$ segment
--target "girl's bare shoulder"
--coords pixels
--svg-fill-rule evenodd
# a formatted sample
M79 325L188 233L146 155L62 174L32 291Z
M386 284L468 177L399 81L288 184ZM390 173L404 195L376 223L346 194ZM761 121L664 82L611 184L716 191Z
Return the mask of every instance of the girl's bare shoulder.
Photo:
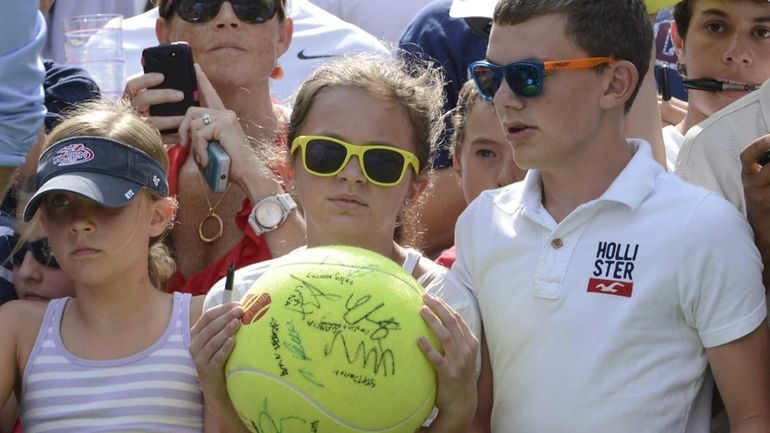
M40 327L44 317L48 302L42 301L14 300L0 305L0 323L3 329L7 327L11 329L26 330L33 329L35 336Z
M0 347L6 348L10 345L15 346L17 353L22 354L26 357L31 351L44 318L48 302L39 301L15 300L6 303L0 306Z

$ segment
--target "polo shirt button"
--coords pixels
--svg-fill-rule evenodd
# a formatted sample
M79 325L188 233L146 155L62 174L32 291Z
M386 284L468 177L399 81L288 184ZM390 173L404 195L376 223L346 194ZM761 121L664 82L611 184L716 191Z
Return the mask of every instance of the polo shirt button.
M559 238L555 239L554 238L551 242L551 246L555 249L558 249L562 247L563 245L563 243L561 239Z

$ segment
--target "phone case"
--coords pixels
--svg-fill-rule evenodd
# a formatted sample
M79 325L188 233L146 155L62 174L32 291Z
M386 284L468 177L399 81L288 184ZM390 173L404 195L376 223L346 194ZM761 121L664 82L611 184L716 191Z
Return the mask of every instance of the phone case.
M185 96L183 100L178 102L161 104L150 106L149 111L151 116L177 116L184 115L189 106L199 106L199 97L191 49L185 41L168 44L162 44L144 49L142 53L142 64L145 73L152 72L158 72L163 74L165 78L162 83L150 88L155 89L171 88L182 91Z
M229 178L230 157L217 141L210 141L207 148L209 161L207 166L203 170L203 175L204 179L213 192L221 193L226 190Z

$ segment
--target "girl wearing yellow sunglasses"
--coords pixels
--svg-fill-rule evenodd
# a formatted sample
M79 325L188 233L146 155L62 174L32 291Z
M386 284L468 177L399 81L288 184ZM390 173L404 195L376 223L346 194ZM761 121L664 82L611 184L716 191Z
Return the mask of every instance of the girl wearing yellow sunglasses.
M391 258L399 263L436 297L426 297L426 303L440 320L429 322L447 350L442 353L425 341L419 343L427 358L435 365L438 379L437 418L426 421L425 431L466 431L475 412L476 362L479 346L480 319L474 297L452 280L449 272L407 245L417 245L416 218L420 196L428 184L427 169L430 165L431 150L443 125L440 116L443 84L436 70L421 67L409 74L404 64L393 58L359 56L335 61L319 69L299 90L288 129L288 168L284 182L301 204L307 227L307 246L346 245L369 249ZM205 307L212 307L200 321L206 325L195 331L191 345L207 400L227 399L221 365L233 346L225 342L235 332L226 325L243 313L236 304L222 304L224 284L222 280L209 291ZM248 287L270 267L269 261L239 269L235 279L233 299L241 299L241 288ZM238 420L237 416L227 413L217 418ZM240 431L238 426L228 426L230 431ZM211 357L211 346L219 348ZM231 407L226 403L214 407Z

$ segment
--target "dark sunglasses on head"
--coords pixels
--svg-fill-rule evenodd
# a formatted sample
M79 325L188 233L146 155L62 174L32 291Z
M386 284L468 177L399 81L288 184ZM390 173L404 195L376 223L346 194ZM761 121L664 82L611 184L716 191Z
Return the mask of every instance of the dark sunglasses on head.
M403 178L410 165L414 170L415 174L419 174L419 160L413 153L396 147L381 145L359 145L351 144L335 138L323 136L299 136L293 140L290 152L293 154L299 148L301 152L303 164L306 171L319 176L335 176L346 167L352 156L358 157L362 173L369 182L381 186L392 186L398 184Z
M592 57L590 58L582 58L543 62L533 61L525 61L515 62L504 66L500 66L484 61L473 62L469 65L468 74L473 81L481 97L487 100L492 100L495 94L501 85L504 78L510 88L516 95L526 98L536 97L543 92L543 79L546 71L572 69L586 69L609 63L615 63L615 59L608 57Z
M162 17L168 19L174 10L180 18L188 22L197 23L203 23L211 20L217 16L222 5L225 1L229 1L235 14L240 20L251 23L263 23L270 20L280 11L283 18L280 0L170 0L164 9L161 13Z
M28 241L18 247L15 251L10 260L13 266L21 266L28 251L32 253L33 258L41 265L51 268L60 268L51 249L48 238L42 238L34 241ZM12 245L16 245L19 239L17 235L12 240Z

